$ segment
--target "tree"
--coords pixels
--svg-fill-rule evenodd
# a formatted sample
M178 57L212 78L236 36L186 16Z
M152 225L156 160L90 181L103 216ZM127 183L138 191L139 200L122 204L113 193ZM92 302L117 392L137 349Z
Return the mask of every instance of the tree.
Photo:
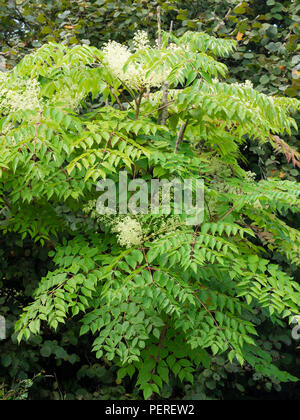
M55 265L40 282L31 304L26 307L17 325L19 342L39 333L45 322L56 331L71 316L82 323L81 333L95 336L93 348L97 356L119 366L119 379L136 374L136 381L146 398L160 391L171 375L192 382L194 369L200 364L208 367L212 355L225 354L229 361L247 362L255 370L284 382L297 380L271 363L270 355L259 347L254 315L257 309L276 325L299 314L300 287L290 276L266 258L262 245L283 255L295 264L299 264L299 231L286 224L284 216L299 212L299 186L296 182L273 179L256 181L254 174L245 172L239 163L242 157L239 148L247 136L277 148L281 135L293 133L297 127L291 114L300 108L299 100L280 97L270 97L255 90L251 83L228 83L227 67L215 57L227 57L237 47L234 41L215 38L203 33L187 32L179 37L165 32L158 46L152 46L144 33L138 33L129 47L111 41L103 48L49 44L27 56L10 72L1 75L1 167L2 233L15 232L53 248L49 255ZM205 178L205 221L199 226L186 225L188 212L178 216L174 207L172 214L118 215L100 216L96 210L96 180L108 178L115 180L124 169L130 178L192 179ZM299 155L286 144L297 166ZM162 110L168 111L162 120Z
M98 0L80 2L68 0L58 2L50 0L46 1L9 1L9 9L5 3L0 4L0 12L5 30L3 34L0 66L13 67L25 53L31 52L46 42L62 42L68 45L86 43L101 48L110 38L124 43L138 28L147 30L153 39L157 34L156 9L159 4L162 9L162 25L166 31L172 22L173 33L180 36L187 29L204 31L212 35L224 38L233 38L239 41L238 48L227 63L231 68L230 81L251 80L259 91L269 94L283 94L293 97L299 97L299 3L289 1L279 2L272 0L261 2L251 0L243 2L235 1L189 1L184 2L171 0L164 2L156 1L150 2ZM299 171L281 159L266 146L259 146L250 143L247 152L250 168L263 177L276 175L284 179L295 179L299 175ZM283 139L296 148L299 144L298 139L295 136Z

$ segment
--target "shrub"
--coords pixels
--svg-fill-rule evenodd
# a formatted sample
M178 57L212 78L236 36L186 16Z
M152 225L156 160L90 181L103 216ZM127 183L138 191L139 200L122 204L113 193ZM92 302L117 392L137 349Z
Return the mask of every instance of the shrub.
M266 249L280 253L295 264L299 264L299 231L286 224L285 217L299 212L299 184L278 179L255 180L255 175L242 170L243 157L239 148L247 139L287 149L296 167L299 163L297 151L281 141L279 136L295 132L297 126L291 114L300 108L299 100L280 97L270 97L253 89L251 82L227 84L227 67L216 59L227 57L237 47L234 41L218 39L203 33L187 32L180 37L164 33L157 46L151 47L143 33L138 33L129 48L111 41L101 50L94 47L48 44L23 59L11 72L1 74L0 120L1 234L16 233L52 248L49 254L55 266L40 281L31 304L26 307L16 326L19 341L39 333L46 323L56 331L72 317L82 323L81 333L95 336L93 347L97 357L110 361L119 368L118 378L133 377L146 399L161 391L172 373L182 381L192 382L195 369L201 364L208 369L212 356L225 355L230 363L248 364L256 371L282 382L298 380L277 368L268 352L260 348L254 314L261 313L275 325L281 325L299 313L300 286L285 272L266 257ZM126 170L130 178L205 179L205 220L194 227L186 223L187 214L153 214L103 217L96 212L96 181L107 178L117 180L119 173Z

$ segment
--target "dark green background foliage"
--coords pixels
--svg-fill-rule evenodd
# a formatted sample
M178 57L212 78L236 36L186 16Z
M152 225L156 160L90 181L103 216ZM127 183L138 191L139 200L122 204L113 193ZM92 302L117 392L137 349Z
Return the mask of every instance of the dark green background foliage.
M188 29L205 31L215 36L239 40L239 48L226 63L230 69L231 81L249 79L260 92L299 97L300 75L300 55L299 40L300 34L299 1L249 1L241 2L233 0L191 1L119 1L97 0L93 1L47 0L24 1L0 0L0 69L11 69L27 53L50 41L72 44L84 43L99 47L107 40L114 39L123 42L131 38L137 29L145 29L154 37L157 28L156 7L161 4L163 26L166 31L173 20L173 32L179 36ZM93 339L88 336L79 337L80 326L74 318L56 333L44 327L43 334L31 339L29 343L17 345L12 326L20 314L22 308L29 303L40 278L53 268L47 253L51 250L51 242L42 246L13 233L0 239L0 315L4 315L9 321L8 339L0 343L0 399L24 399L28 398L49 399L122 399L141 398L129 380L117 380L116 370L108 360L97 360L90 350ZM163 398L228 399L255 399L268 398L299 399L299 384L290 384L282 386L252 371L247 366L231 365L221 357L216 357L210 367L198 371L193 386L182 384L173 378L162 394ZM262 347L280 367L300 378L300 360L297 342L292 342L289 328L274 330L262 315L258 313L257 321L260 325L260 338ZM247 159L244 167L255 172L262 178L269 176L278 176L283 179L299 179L299 171L281 154L277 156L269 146L250 142L241 150ZM300 274L296 267L288 264L282 257L275 253L268 256L273 262L281 265L283 270L299 278ZM285 139L296 148L300 147L299 137ZM288 221L297 230L300 226L300 220L292 218ZM76 222L68 212L65 217L70 225Z
M282 92L290 96L298 96L300 63L299 50L299 39L300 31L298 2L286 1L278 2L274 0L241 2L233 0L213 1L189 1L182 2L170 0L162 2L152 1L116 1L106 0L84 1L28 1L0 0L1 30L0 40L2 53L14 62L19 60L19 55L44 43L53 41L69 43L88 42L99 48L108 39L115 39L121 42L131 38L137 29L146 29L153 35L156 31L156 8L159 3L162 7L162 20L166 30L172 20L174 31L178 36L187 30L204 30L216 36L225 37L236 37L240 42L240 46L230 63L234 66L231 73L236 75L237 79L251 79L260 90L273 93Z

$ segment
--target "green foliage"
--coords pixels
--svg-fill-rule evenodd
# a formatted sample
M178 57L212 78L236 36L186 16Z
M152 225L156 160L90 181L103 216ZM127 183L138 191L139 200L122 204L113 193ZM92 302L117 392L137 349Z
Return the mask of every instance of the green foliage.
M197 2L190 0L183 2L171 0L165 1L140 2L133 0L120 1L102 0L80 1L65 0L60 2L52 1L21 1L9 0L8 5L5 1L0 2L0 13L3 30L1 35L2 53L8 60L9 64L19 61L19 55L46 42L62 42L72 44L88 42L99 48L106 40L113 39L123 42L132 37L137 29L146 29L153 35L156 31L156 8L159 4L162 8L162 20L166 30L173 19L173 30L176 35L181 35L188 30L204 30L211 34L226 38L233 37L239 39L239 47L230 61L232 69L231 76L238 79L247 78L253 81L260 91L275 93L285 92L290 96L297 96L299 89L299 20L299 6L297 2L268 0L264 2L251 0L240 3L236 0L210 1L198 0Z
M80 43L90 44L99 47L111 38L123 42L133 36L134 31L144 28L154 37L157 30L156 7L161 5L163 27L167 30L172 20L173 34L182 35L186 30L203 31L227 39L238 39L238 48L228 61L231 69L230 81L250 79L260 92L299 97L299 6L297 2L286 1L282 2L272 1L258 2L252 0L240 3L236 0L210 1L198 0L197 2L190 0L183 2L172 0L168 1L138 2L134 0L118 1L107 0L77 1L18 1L10 0L7 7L6 2L0 2L0 18L4 30L0 44L2 48L0 59L0 67L9 68L21 59L23 55L34 50L46 42L62 42L68 45ZM248 160L251 156L251 167L262 176L279 176L286 179L295 179L299 174L299 170L277 157L268 146L251 143L247 153ZM295 148L299 147L296 136L285 140Z
M125 388L121 385L117 385L115 368L111 367L109 363L99 362L93 355L86 352L93 342L88 336L79 337L80 327L76 321L70 322L55 335L48 328L44 328L40 335L30 337L29 341L19 346L17 342L17 335L14 331L14 325L19 317L23 307L31 301L32 292L37 286L41 277L45 275L52 265L48 257L49 248L43 248L29 240L20 240L19 235L10 234L1 237L0 244L1 254L0 267L1 277L0 300L0 314L5 317L7 322L6 339L0 342L1 353L0 360L0 400L33 399L59 400L66 399L108 399L133 398L129 395L125 396Z
M8 391L4 389L0 390L0 399L5 401L12 400L16 401L17 400L27 400L28 398L28 392L30 388L31 388L33 384L33 380L24 380L17 384L12 390L8 390Z
M272 358L259 347L256 322L250 318L259 309L275 326L299 313L300 287L291 276L267 258L263 245L282 254L294 264L299 264L298 231L286 224L285 216L299 212L300 187L296 182L270 179L259 181L242 169L240 147L248 137L262 144L273 144L275 135L293 134L297 126L291 114L300 108L299 100L280 97L270 97L253 89L250 83L228 84L226 66L216 60L231 53L236 43L215 38L200 33L186 32L181 38L164 34L162 49L146 48L134 52L125 65L120 61L118 69L107 62L105 51L89 46L68 47L60 44L48 44L22 60L12 71L1 76L3 94L0 98L1 197L1 231L3 235L17 234L53 248L49 254L54 266L40 281L34 293L34 301L27 306L16 325L19 341L39 334L46 324L58 332L70 317L82 320L81 335L93 334L93 349L98 359L103 358L119 367L118 378L134 377L146 400L154 393L160 394L172 375L183 381L193 382L194 372L201 363L208 370L212 356L224 355L230 363L248 364L263 375L284 382L297 380L272 364ZM206 211L204 224L194 228L185 224L185 216L146 215L135 218L144 233L141 245L122 247L110 224L96 214L93 204L97 197L96 180L108 177L115 179L125 168L131 177L205 178ZM52 343L43 342L41 356L72 357ZM155 78L161 75L168 84L168 108ZM167 111L166 125L160 124L160 110L162 102ZM109 48L120 50L121 46L111 44ZM118 218L112 216L112 224L118 224Z

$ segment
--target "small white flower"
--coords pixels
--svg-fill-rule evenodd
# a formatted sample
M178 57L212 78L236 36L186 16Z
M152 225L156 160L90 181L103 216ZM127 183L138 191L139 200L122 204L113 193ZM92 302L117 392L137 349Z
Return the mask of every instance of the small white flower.
M122 221L118 221L116 225L112 228L112 232L118 233L117 237L120 245L129 248L133 246L138 246L142 244L143 238L143 234L141 224L135 219L130 218L132 217L127 216Z
M169 50L172 51L177 51L181 49L181 47L174 43L170 43L168 47Z
M249 171L247 172L246 173L246 174L248 181L253 182L251 181L255 181L256 177L256 173Z
M134 36L133 41L134 49L137 51L147 48L150 48L150 43L147 32L143 31L138 31Z
M16 112L22 110L36 110L41 108L41 103L39 98L40 94L40 85L36 79L30 79L26 80L20 79L10 82L9 77L0 73L0 109L2 113L7 114L11 112Z
M79 92L75 88L71 88L65 87L57 92L53 97L50 102L55 105L58 104L63 104L63 106L73 111L77 111L79 110L81 101L85 98L85 93L83 92Z
M110 41L103 47L104 58L104 62L113 74L125 83L131 88L148 90L152 87L161 87L167 78L166 72L160 71L154 71L149 74L146 73L149 69L145 60L141 57L137 60L132 60L124 71L124 67L133 54L127 46L120 44L115 41ZM134 52L139 51L146 48L150 48L149 42L147 34L140 30L134 37Z
M244 84L245 87L248 88L253 88L253 84L250 80L246 80Z

